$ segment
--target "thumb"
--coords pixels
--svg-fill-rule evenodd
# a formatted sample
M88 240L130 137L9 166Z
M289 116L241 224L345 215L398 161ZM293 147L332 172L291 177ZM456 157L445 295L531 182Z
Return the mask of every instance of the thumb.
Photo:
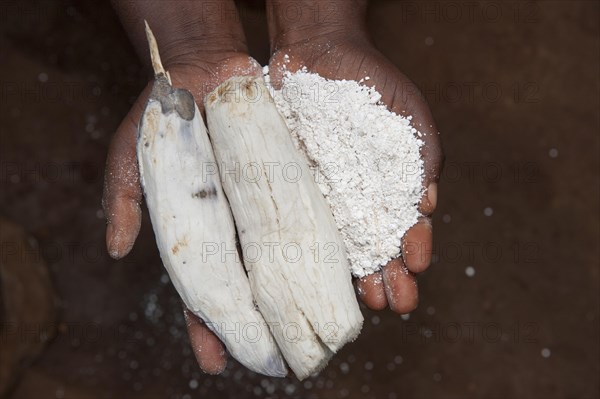
M141 223L141 211L140 204L142 196L142 191L140 186L136 147L137 139L137 126L150 91L150 85L148 85L138 98L128 114L121 123L112 139L108 153L105 173L103 199L102 201L105 215L107 219L106 242L109 255L116 259L120 259L129 253L138 235Z

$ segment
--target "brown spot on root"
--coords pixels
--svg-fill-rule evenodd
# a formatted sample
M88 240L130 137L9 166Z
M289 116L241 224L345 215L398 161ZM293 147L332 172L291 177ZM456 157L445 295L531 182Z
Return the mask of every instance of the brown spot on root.
M183 239L179 240L178 241L171 249L171 250L173 254L177 254L182 247L186 247L188 244L187 237L186 235Z
M207 97L206 104L209 106L218 101L222 103L230 103L238 100L242 93L244 98L253 99L256 97L258 89L260 90L256 79L256 77L235 77L229 79L220 85Z
M216 187L215 188L214 186L207 189L203 189L197 192L192 194L193 199L194 198L198 198L202 199L207 198L211 198L217 196L217 192Z
M228 92L229 92L234 84L234 82L233 80L229 80L224 83L217 88L217 97L222 97Z
M209 95L207 102L208 105L212 105L213 103L217 101L217 94L214 92Z
M255 89L257 88L256 83L254 79L248 79L243 82L244 88L246 92L246 95L251 98L254 98L255 94Z

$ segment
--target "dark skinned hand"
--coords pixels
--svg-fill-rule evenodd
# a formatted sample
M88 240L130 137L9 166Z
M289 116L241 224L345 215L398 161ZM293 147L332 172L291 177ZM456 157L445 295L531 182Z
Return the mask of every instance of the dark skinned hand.
M382 271L357 281L360 297L368 307L381 310L389 305L395 312L406 313L415 308L418 296L414 274L427 269L431 258L431 229L430 216L437 203L437 183L442 154L437 132L429 108L411 81L373 47L364 28L364 0L332 0L326 3L339 8L338 21L327 24L299 19L287 20L278 16L284 9L280 0L271 0L266 2L273 12L268 14L273 55L270 61L271 78L275 86L281 82L284 55L291 57L286 69L293 71L303 66L330 79L361 79L369 75L369 85L375 85L382 95L382 101L395 113L413 116L412 124L425 135L422 156L425 164L424 195L420 207L423 217L407 233L402 242L403 256L386 265ZM178 7L164 7L165 3L152 0L114 1L114 6L142 60L148 65L149 55L145 39L143 19L147 20L155 33L165 68L170 73L174 86L185 88L193 94L201 109L205 95L231 76L260 74L260 66L248 56L245 39L233 2L229 0L184 2ZM108 251L113 258L120 259L130 252L140 230L142 192L140 187L136 151L137 127L151 87L149 83L117 130L110 145L106 169L103 203L107 220L106 238ZM211 374L219 373L227 366L224 346L199 318L184 308L188 332L193 349L202 370ZM306 9L324 4L324 0L307 0L296 2ZM209 13L205 10L216 5L223 8Z
M431 260L432 236L431 215L437 205L437 186L442 158L442 153L439 135L427 103L414 84L373 46L365 27L366 2L362 0L300 0L294 2L295 10L302 9L302 13L294 12L295 18L290 18L290 4L282 0L271 0L266 3L270 9L269 30L272 53L269 65L272 84L276 87L280 85L285 70L293 72L303 67L326 78L335 80L344 79L360 81L368 77L365 83L376 88L382 96L381 100L391 111L404 116L412 116L412 125L424 135L420 138L424 141L421 153L424 164L424 193L419 208L423 216L405 235L401 242L402 256L389 262L382 270L357 281L359 296L368 307L377 310L387 307L398 313L407 313L415 309L419 300L415 275L427 269Z

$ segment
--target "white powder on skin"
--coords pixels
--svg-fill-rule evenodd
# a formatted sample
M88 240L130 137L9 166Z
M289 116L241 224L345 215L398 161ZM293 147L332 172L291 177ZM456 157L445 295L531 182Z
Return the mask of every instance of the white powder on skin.
M297 147L306 156L315 178L331 209L346 246L353 276L363 277L378 270L401 253L400 242L407 230L416 223L419 216L418 205L423 192L422 185L423 164L419 151L423 142L418 138L420 134L410 124L410 119L392 113L380 102L381 96L375 89L364 86L360 82L343 80L327 80L316 74L302 70L295 73L286 72L281 90L273 90L275 102L280 112L284 117Z

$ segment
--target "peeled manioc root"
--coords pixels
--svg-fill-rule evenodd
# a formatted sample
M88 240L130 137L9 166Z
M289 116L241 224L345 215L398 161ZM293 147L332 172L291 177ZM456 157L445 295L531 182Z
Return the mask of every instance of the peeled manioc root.
M353 289L345 248L329 207L314 180L306 162L296 150L287 127L279 113L261 77L236 77L228 80L206 97L205 105L210 137L220 170L223 186L233 213L253 294L259 309L268 324L285 359L298 378L302 379L321 369L335 352L358 335L363 321Z
M162 67L154 38L146 25L155 74L155 82L140 122L137 150L141 181L161 257L173 283L186 306L206 323L224 343L231 355L251 370L271 376L284 376L288 373L285 363L261 314L255 307L248 279L236 248L235 228L228 202L224 195L218 173L208 173L217 166L202 117L192 95L186 90L173 88L168 75ZM215 248L228 248L228 253L215 256Z

